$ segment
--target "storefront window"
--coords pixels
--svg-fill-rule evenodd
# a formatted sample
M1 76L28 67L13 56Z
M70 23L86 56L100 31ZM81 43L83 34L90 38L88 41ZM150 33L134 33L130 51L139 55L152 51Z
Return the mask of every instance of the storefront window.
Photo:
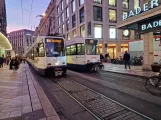
M116 6L116 0L109 0L109 5L112 6Z
M129 0L122 0L122 7L126 9L130 8L129 7Z
M109 10L109 21L112 22L116 22L117 18L116 14L116 10L110 9Z
M116 58L116 44L108 44L107 50L107 54L108 52L109 54L110 59L112 59Z
M128 51L128 44L121 44L121 52L124 53L126 51Z
M102 30L102 25L97 25L99 24L95 25L94 26L94 34L95 38L102 38L103 31Z

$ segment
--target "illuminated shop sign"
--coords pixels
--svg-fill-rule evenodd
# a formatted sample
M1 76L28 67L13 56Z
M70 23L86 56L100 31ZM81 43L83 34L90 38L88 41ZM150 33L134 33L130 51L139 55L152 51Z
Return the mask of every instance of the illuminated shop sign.
M130 11L129 14L123 14L123 20L127 20L126 19L134 16L139 14L143 12L145 12L149 10L159 6L159 0L151 0L151 1L144 4L143 3L143 8L139 7L137 7L135 11L133 10ZM150 2L150 6L149 4Z
M154 18L154 16L151 18L150 18L138 23L139 31L142 33L153 31L160 29L161 29L161 16L160 15L156 16Z
M142 24L141 27L142 32L143 31L147 30L158 27L161 27L161 20L156 20L158 21L154 21L147 24Z

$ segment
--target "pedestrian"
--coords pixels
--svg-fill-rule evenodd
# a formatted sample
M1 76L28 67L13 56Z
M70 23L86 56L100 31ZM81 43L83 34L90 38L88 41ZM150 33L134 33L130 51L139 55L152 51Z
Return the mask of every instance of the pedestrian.
M0 67L2 70L3 64L3 57L0 56Z
M13 57L10 63L10 69L12 69L14 73L15 72L16 72L18 68L18 64L19 64L17 60L18 59L16 59Z
M23 58L23 62L25 65L26 60L24 56Z
M100 57L101 61L105 60L104 59L104 57L102 53L101 52Z
M125 64L125 68L126 70L128 65L129 69L131 69L130 64L130 55L126 50L123 58Z

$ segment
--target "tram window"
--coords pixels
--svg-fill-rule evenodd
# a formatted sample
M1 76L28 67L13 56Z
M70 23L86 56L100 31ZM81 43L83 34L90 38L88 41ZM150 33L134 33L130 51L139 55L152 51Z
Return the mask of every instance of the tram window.
M66 47L66 55L70 55L70 47Z
M84 44L77 44L77 55L84 55L85 53L85 51Z
M44 57L45 56L44 45L43 43L39 43L38 46L38 56L40 57Z
M72 45L71 48L71 55L76 55L76 45Z

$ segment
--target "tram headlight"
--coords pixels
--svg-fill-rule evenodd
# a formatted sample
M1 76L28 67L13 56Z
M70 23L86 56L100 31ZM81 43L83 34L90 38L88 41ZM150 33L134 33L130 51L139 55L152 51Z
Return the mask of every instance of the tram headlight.
M60 61L58 60L56 60L55 63L55 65L60 65Z

